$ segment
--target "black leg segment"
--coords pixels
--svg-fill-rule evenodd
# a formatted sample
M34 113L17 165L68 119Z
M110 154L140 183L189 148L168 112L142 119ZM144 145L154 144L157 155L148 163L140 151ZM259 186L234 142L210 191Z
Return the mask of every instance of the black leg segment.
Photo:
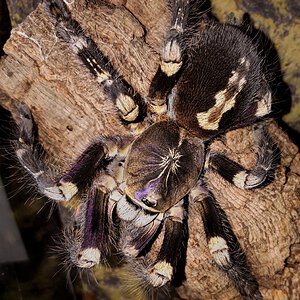
M263 124L253 125L253 134L257 149L256 153L257 157L256 164L252 170L247 170L239 164L233 161L224 155L217 153L212 153L210 157L210 165L215 170L225 179L240 188L247 189L257 188L270 183L274 177L274 173L280 159L280 153L278 148L269 135Z
M179 74L179 71L183 64L183 53L182 40L187 22L189 10L189 0L172 0L168 2L172 13L172 17L170 27L166 35L164 45L161 51L161 63L152 81L149 92L149 97L152 97L154 105L161 105L164 103L166 95L174 85Z
M61 0L47 0L45 3L45 9L50 20L54 25L58 36L70 46L71 50L75 53L94 76L96 80L103 88L105 93L107 94L117 107L123 120L129 122L136 122L141 120L145 115L145 106L139 94L135 92L131 86L123 79L107 58L97 47L94 41L86 35L78 22L72 18L71 13L66 4Z
M108 210L109 194L105 193L96 187L91 187L88 192L86 201L85 206L85 211L83 235L81 250L78 256L78 266L85 268L89 268L97 264L102 260L106 258L109 252L112 236L112 224L111 219L108 215Z
M99 169L104 162L107 157L108 151L107 147L104 141L100 139L100 140L90 145L79 157L76 161L71 167L68 172L63 175L59 182L60 188L64 194L67 200L71 199L78 191L80 189L84 188L91 180L95 173L97 169Z
M225 213L219 206L212 193L207 190L204 186L199 186L198 190L193 195L194 201L200 204L201 210L201 214L205 230L209 250L215 263L222 271L226 273L244 299L252 299L261 300L262 298L257 281L251 272L249 268L245 253L241 248L239 243L233 231Z
M37 134L32 114L29 108L26 104L19 102L21 103L17 103L17 108L19 112L19 117L17 121L18 125L18 138L14 145L16 157L21 165L24 169L36 183L39 192L51 199L58 201L66 200L62 192L57 185L57 176L54 171L46 162L45 153L42 148L42 146L38 143Z

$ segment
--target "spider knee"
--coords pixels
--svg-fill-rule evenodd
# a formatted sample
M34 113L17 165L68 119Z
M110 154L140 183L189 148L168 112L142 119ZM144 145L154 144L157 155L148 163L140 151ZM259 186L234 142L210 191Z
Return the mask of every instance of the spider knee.
M78 254L76 262L76 265L81 268L90 268L100 263L100 253L99 249L95 248L87 248L83 250Z
M151 269L150 267L148 279L150 284L154 287L161 287L165 285L166 283L170 282L173 276L173 268L170 263L164 260L165 261L160 261L155 264Z
M78 192L78 188L74 183L70 182L66 182L61 180L58 185L57 188L64 199L65 200L69 200L73 198Z
M228 270L231 266L232 264L230 259L229 248L225 239L219 236L215 236L215 237L210 238L208 244L209 250L215 262L220 268L224 270Z
M126 121L131 122L129 121L134 121L138 118L139 114L139 107L135 102L132 97L129 96L124 94L120 94L116 99L116 105L122 115L122 118Z

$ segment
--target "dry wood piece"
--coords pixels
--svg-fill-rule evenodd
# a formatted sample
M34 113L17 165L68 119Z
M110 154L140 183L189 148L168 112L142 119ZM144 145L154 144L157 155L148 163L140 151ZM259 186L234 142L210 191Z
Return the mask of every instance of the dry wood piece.
M14 112L14 101L23 101L31 108L39 129L40 139L48 153L55 158L55 164L64 170L69 164L98 134L116 132L124 135L127 129L121 124L114 107L101 90L85 67L63 42L56 37L53 26L47 18L42 4L22 23L13 30L11 37L4 49L7 55L0 62L0 90L13 100L4 101L5 97L1 97L1 105ZM296 146L291 143L287 136L276 124L271 122L269 126L269 130L281 149L281 165L276 172L275 180L265 188L252 191L243 191L229 184L213 172L208 173L210 188L226 213L241 244L246 253L253 272L259 282L263 296L267 299L298 299L300 292L299 276L300 244L299 232L300 196L300 155ZM150 82L158 65L159 54L168 20L168 11L161 1L116 1L117 5L98 0L98 6L86 7L83 1L69 1L73 16L109 58L128 82L143 96L147 95ZM208 251L202 222L199 214L194 207L190 207L189 222L189 236L186 269L186 282L177 290L184 299L239 299L237 292L227 279L214 265ZM236 159L247 168L253 166L255 158L254 147L249 128L229 132L221 139L214 142L213 147L226 152L228 156Z

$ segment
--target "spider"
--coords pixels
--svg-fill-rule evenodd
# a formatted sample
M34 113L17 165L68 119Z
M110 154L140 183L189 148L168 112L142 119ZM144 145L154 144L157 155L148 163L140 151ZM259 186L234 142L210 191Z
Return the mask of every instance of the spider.
M130 128L131 134L127 136L100 136L80 155L67 172L57 179L50 168L40 156L34 122L29 108L23 103L18 104L20 116L19 127L19 137L16 149L17 158L26 171L33 177L40 192L54 201L75 201L74 198L80 198L70 239L70 256L75 265L81 268L90 268L104 261L115 244L129 262L137 267L140 276L153 287L162 287L174 279L183 252L182 246L186 237L185 222L187 218L187 207L191 202L200 208L210 254L218 267L227 274L244 298L262 299L257 282L248 267L244 253L231 229L225 214L212 193L207 187L204 176L206 170L213 169L229 182L242 189L252 189L262 187L271 180L274 169L274 144L264 125L264 120L272 113L272 96L263 55L241 25L234 20L222 25L202 10L202 1L174 0L168 1L172 15L170 27L167 32L161 54L161 62L151 84L148 97L142 97L126 82L76 20L72 16L67 4L62 0L46 0L43 5L58 37L66 43L93 75L96 81L115 105L124 124ZM253 125L253 134L257 149L257 160L254 169L247 170L221 153L210 151L210 143L226 132L249 125ZM159 237L162 241L159 253L153 253L151 247Z

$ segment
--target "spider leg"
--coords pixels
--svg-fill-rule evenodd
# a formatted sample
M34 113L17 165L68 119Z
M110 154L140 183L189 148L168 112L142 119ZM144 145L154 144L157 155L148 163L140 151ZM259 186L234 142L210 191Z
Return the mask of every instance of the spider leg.
M107 256L109 252L112 229L112 219L109 215L109 193L105 193L99 186L93 186L89 188L86 198L84 222L83 228L81 249L77 257L77 266L83 268L90 268L97 264Z
M101 172L90 185L86 186L84 192L77 198L78 202L76 208L72 217L71 222L67 222L64 232L64 245L68 255L65 259L80 268L90 268L100 263L106 262L107 257L109 257L110 251L115 241L116 235L114 234L116 229L114 222L113 214L114 202L113 195L114 191L117 187L115 180L110 176ZM101 175L101 180L98 179Z
M107 58L97 47L94 41L86 35L78 22L72 18L71 14L65 2L61 0L49 0L45 2L45 9L50 20L54 25L58 36L69 45L71 49L81 60L95 78L98 83L103 87L104 91L114 103L118 109L123 120L129 122L135 122L144 116L144 107L140 96L134 92L132 88L120 75Z
M184 224L185 212L182 200L174 206L168 211L168 215L164 221L164 235L163 242L157 257L155 264L150 268L149 273L149 280L154 287L159 287L164 285L172 280L176 270L178 263L181 258L181 252L183 244L184 236Z
M224 155L217 153L211 154L210 161L211 167L215 170L225 179L240 188L247 189L257 188L270 182L274 176L274 171L278 163L279 153L276 145L268 134L267 130L263 124L257 124L253 126L253 134L255 143L257 147L257 157L256 164L252 170L247 170L237 163L233 161Z
M15 150L16 156L19 162L26 171L33 177L37 184L38 188L41 193L54 200L58 201L65 200L65 199L61 191L56 184L55 175L54 171L46 164L43 158L44 154L40 146L37 141L37 134L36 129L32 115L30 109L23 103L17 103L17 108L19 112L19 119L17 120L19 129L19 136L15 146Z
M121 247L130 266L135 274L143 281L144 285L157 288L162 287L172 280L177 272L178 262L182 259L183 255L184 238L186 235L185 213L184 202L183 199L164 214L160 214L152 221L148 225L138 228L135 226L130 227L130 223L125 225L127 229L121 234L123 247ZM153 243L157 244L154 248Z
M257 281L249 269L245 253L241 248L228 220L226 215L219 205L211 192L207 190L205 186L201 185L194 188L190 195L191 199L198 205L201 210L201 214L205 230L209 250L212 257L219 269L226 273L229 278L233 283L244 299L252 299L261 300L262 298Z
M122 200L118 202L117 207L118 214L123 221L123 233L121 236L120 247L125 256L133 258L138 256L147 248L151 245L155 237L161 228L163 220L163 213L158 214L148 213L141 209L135 209L132 205ZM125 210L128 212L125 214ZM121 205L123 207L120 209Z
M151 83L149 91L149 97L153 99L153 104L159 106L165 104L165 97L174 85L176 81L177 75L183 64L183 53L182 38L184 34L184 30L187 24L189 7L189 0L173 0L169 2L172 12L171 22L170 27L167 33L161 53L161 60L160 65Z
M117 146L113 140L100 137L100 138L85 149L85 150L74 163L67 172L63 175L59 181L59 187L65 196L66 200L70 200L78 191L83 188L88 184L92 177L99 168L103 165L105 165L105 162L115 155L114 151Z
M86 186L90 181L95 172L104 164L106 159L108 160L115 155L118 148L118 142L112 139L100 138L86 149L66 173L62 176L60 180L56 179L56 175L53 169L47 165L41 151L41 145L38 144L36 135L34 131L34 121L29 108L23 103L18 103L17 107L19 111L19 135L15 152L20 163L27 172L33 177L36 182L40 192L49 198L57 201L70 200L78 191Z

